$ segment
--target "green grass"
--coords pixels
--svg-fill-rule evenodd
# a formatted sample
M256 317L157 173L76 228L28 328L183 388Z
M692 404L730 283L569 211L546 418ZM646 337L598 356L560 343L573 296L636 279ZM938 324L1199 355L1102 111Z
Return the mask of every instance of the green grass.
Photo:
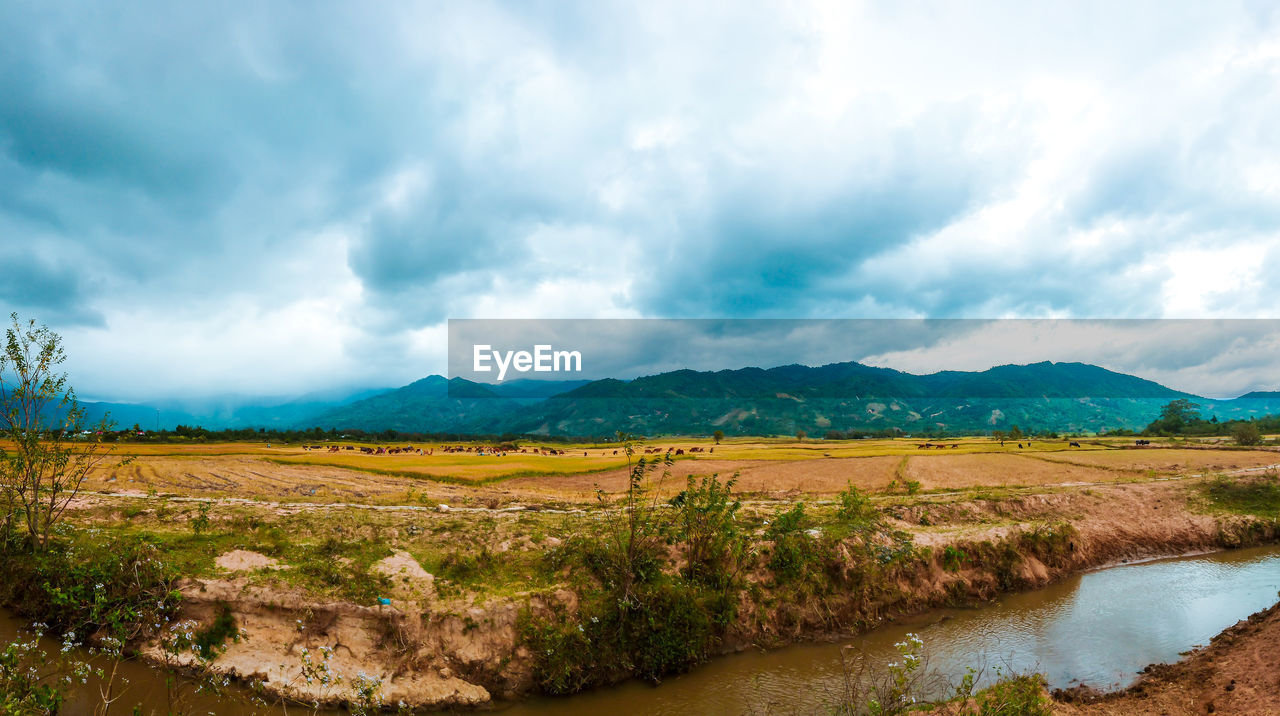
M1221 476L1203 485L1203 492L1210 505L1219 509L1234 513L1276 519L1280 519L1280 478L1274 472L1260 477L1236 478Z

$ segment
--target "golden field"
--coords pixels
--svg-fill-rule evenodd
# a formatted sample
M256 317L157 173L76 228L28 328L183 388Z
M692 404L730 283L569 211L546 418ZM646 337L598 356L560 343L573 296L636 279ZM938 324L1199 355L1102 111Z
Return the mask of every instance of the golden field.
M460 493L491 501L531 499L578 501L594 499L597 489L613 494L626 488L627 458L616 445L524 445L525 451L499 455L444 451L441 443L413 443L413 453L374 455L360 453L358 443L340 442L357 450L305 450L302 446L241 443L178 445L121 444L115 447L113 458L91 474L84 487L89 491L262 499L277 501L396 503L457 498ZM657 440L643 445L636 455L653 461L672 449L673 461L662 491L675 492L683 487L686 476L737 475L739 492L777 498L832 495L849 484L874 492L906 490L938 491L974 487L1042 486L1127 481L1262 468L1280 464L1280 452L1174 445L1132 448L1132 439L1091 440L1074 449L1065 441L1001 444L986 437L945 440L943 448L920 449L921 440L859 440L853 441L731 440L717 446L708 440ZM564 454L541 454L552 446ZM704 451L687 453L694 446Z

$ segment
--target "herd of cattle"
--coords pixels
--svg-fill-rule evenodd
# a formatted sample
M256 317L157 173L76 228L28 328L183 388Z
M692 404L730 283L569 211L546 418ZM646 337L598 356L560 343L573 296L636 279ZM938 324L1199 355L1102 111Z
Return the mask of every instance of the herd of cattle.
M504 456L510 454L527 454L551 456L568 455L569 451L552 448L522 448L516 449L509 446L474 446L452 445L441 447L442 453L469 453L477 455ZM370 447L350 445L322 445L304 444L303 449L307 451L326 451L330 453L338 453L344 451L358 451L370 455L430 455L434 454L434 448L417 448L411 445L400 447ZM644 448L644 454L676 456L701 453L714 453L714 448L692 447L688 449L669 447ZM960 447L959 443L937 443L925 442L917 445L917 449L952 449ZM601 456L619 455L620 450L601 450ZM1152 441L1144 439L1134 441L1137 446L1150 446ZM1020 442L1016 446L1021 449L1031 447L1031 442L1024 444ZM1068 447L1079 448L1082 444L1071 440ZM588 452L583 450L583 457L588 456ZM1005 440L999 443L1004 446Z
M331 453L338 453L344 451L359 451L364 454L376 455L391 454L405 454L428 455L433 453L432 449L425 450L411 446L397 447L386 447L380 446L376 448L350 445L343 446L333 445L302 445L304 451L325 451Z
M303 451L322 451L330 453L339 453L345 451L358 451L363 454L372 455L434 455L435 448L420 448L409 445L401 447L372 447L349 445L342 446L337 445L303 444ZM550 456L568 455L569 451L553 448L518 448L495 446L475 446L452 445L440 447L441 453L467 453L484 456L505 456L509 454L526 454ZM714 453L714 448L692 447L687 450L683 448L666 447L665 454L680 456L699 453ZM664 454L663 448L645 448L644 454ZM621 451L617 449L600 451L601 456L619 455ZM583 457L588 456L588 451L583 451Z

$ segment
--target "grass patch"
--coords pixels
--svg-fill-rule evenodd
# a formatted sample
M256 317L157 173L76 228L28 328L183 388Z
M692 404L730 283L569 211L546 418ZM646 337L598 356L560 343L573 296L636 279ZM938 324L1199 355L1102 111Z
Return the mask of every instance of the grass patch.
M1202 490L1207 501L1215 508L1238 514L1276 519L1280 519L1280 477L1273 472L1259 477L1237 478L1221 476L1203 485Z

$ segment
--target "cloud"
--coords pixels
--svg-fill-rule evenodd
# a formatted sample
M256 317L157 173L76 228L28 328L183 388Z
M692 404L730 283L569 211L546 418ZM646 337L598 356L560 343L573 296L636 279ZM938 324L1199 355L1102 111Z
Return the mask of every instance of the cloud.
M443 321L467 316L1057 317L1273 316L1280 254L1280 112L1278 13L1271 4L1075 3L1069 5L833 3L470 3L454 5L276 4L237 9L144 2L93 4L7 3L0 10L0 257L10 274L0 285L0 308L31 314L65 332L87 390L114 397L218 388L277 394L283 385L388 384L444 370ZM103 355L135 356L144 340L147 360L105 363ZM295 345L307 350L306 370L298 371Z

